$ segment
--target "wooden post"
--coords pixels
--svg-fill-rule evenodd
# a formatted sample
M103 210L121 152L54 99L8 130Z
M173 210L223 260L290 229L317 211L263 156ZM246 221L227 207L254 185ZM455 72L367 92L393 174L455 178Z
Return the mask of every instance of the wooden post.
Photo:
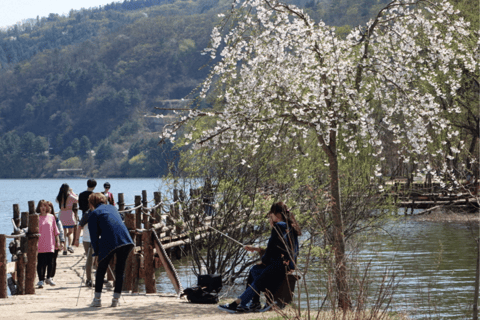
M145 209L148 205L147 196L147 192L146 190L142 190L142 204Z
M142 205L144 209L143 212L143 219L144 229L148 230L149 228L150 230L150 213L147 213L148 204L147 197L147 192L148 191L144 190L142 192Z
M139 279L140 259L140 254L134 254L133 257L134 257L133 262L133 267L132 265L133 273L133 280L132 293L138 293L139 291Z
M162 222L161 215L161 205L157 208L156 208L153 215L156 221L156 223L158 223ZM161 203L161 193L159 192L154 192L154 200L155 206Z
M17 256L16 266L17 274L17 289L18 287L17 294L22 295L26 294L26 275L27 261L28 243L28 239L24 237L20 239L20 248L21 254ZM27 228L29 223L29 212L21 212L20 228ZM30 207L30 201L29 204Z
M123 291L131 291L133 287L133 268L135 256L134 251L136 250L131 250L128 257L126 262L125 273L125 277L123 287ZM135 215L129 212L125 213L125 224L130 233L131 236L135 244Z
M35 207L35 202L33 201L28 201L29 213L29 214L33 214L37 213L35 211L36 208Z
M176 215L175 224L175 231L177 235L181 234L183 230L183 225L182 221L180 217L180 211L179 207L176 207L175 210L175 217Z
M152 235L152 231L146 231L142 233L143 239L144 250L145 272L145 283L146 293L156 293L155 279L154 258Z
M6 235L2 234L0 234L0 298L7 298L7 264L6 243ZM17 208L18 210L18 205Z
M13 216L15 223L17 227L20 226L20 215L19 206L18 204L14 204L13 207Z
M18 204L14 204L13 207L13 216L14 222L16 227L20 227L21 223L20 213ZM15 251L14 255L16 256L18 251L20 247L21 239L17 238L12 240L13 244L15 247ZM16 272L12 274L12 278L15 282L16 281ZM16 231L15 234L19 234L20 232L21 231Z
M122 211L125 209L124 195L123 193L119 193L118 196L118 202L117 202L119 209L117 210ZM122 289L125 288L125 281L123 287ZM127 261L128 263L128 259L127 257ZM123 215L126 216L126 215L127 214Z
M29 213L27 212L22 212L21 215L20 228L27 228L29 225Z
M28 241L28 250L27 255L28 259L26 271L25 282L25 294L35 294L35 290L34 283L36 274L37 260L38 245L39 237L39 214L29 214L28 229L28 235L27 233Z
M166 225L167 227L174 226L175 222L175 208L173 204L171 204L169 213L166 218ZM171 236L171 232L170 230L166 232L167 237L168 236Z
M17 295L26 295L25 291L26 265L26 254L22 252L21 254L17 256L16 266L17 282Z
M118 201L119 211L123 211L125 208L124 195L123 193L119 193L118 196Z
M142 207L139 207L141 204L141 196L135 196L135 207L138 207L135 211L135 222L136 220L135 227L138 229L142 229ZM142 246L142 235L140 234L136 236L136 246Z

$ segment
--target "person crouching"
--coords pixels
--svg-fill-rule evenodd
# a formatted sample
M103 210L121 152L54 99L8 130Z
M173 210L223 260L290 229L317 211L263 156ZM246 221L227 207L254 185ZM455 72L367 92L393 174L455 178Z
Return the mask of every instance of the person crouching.
M134 244L128 230L122 221L121 217L115 206L106 204L108 199L101 193L94 193L89 196L89 204L91 212L88 221L88 225L93 252L93 256L98 256L98 265L96 273L95 290L95 296L90 306L95 307L101 307L101 295L103 287L103 280L111 259L116 254L115 275L115 285L112 303L111 307L118 307L123 283L126 261L130 252L133 248Z

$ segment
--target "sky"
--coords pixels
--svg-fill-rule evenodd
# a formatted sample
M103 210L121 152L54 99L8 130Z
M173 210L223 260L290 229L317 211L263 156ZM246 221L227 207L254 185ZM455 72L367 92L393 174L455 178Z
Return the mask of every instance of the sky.
M87 8L102 6L114 2L122 2L124 1L112 0L0 0L0 28L11 26L25 19L40 17L47 17L50 13L63 14L68 14L71 9L78 10L82 8Z

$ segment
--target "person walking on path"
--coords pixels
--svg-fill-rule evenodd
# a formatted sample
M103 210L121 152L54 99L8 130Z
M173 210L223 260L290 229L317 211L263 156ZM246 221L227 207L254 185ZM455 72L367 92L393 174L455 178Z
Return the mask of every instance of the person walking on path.
M62 254L67 255L67 250L72 253L74 252L73 247L73 242L74 232L77 222L74 213L72 209L74 203L77 203L78 197L72 190L67 183L61 185L61 187L57 196L56 200L58 203L60 208L59 219L61 220L64 230L67 242L66 243L67 246Z
M105 189L102 193L107 197L108 203L109 204L114 206L116 205L115 202L113 194L109 191L111 186L109 182L105 182L104 185L104 189Z
M63 228L62 224L58 217L56 215L54 209L53 203L49 201L47 201L47 212L51 214L55 217L56 226L59 231L59 239L60 243L56 245L54 252L52 263L51 265L47 265L47 284L54 285L55 285L54 281L53 279L56 273L57 259L59 251L62 250L65 245L65 240Z
M277 202L272 205L270 211L267 215L272 229L266 250L260 248L247 245L244 250L255 252L264 253L261 259L261 263L252 267L249 274L247 288L237 299L228 304L218 306L218 309L232 313L261 311L260 299L259 292L269 292L274 294L286 277L287 273L294 269L299 248L298 243L298 238L301 234L301 230L293 214L287 208L283 202ZM246 305L250 303L249 307Z
M92 276L93 258L92 253L93 250L90 249L91 243L90 239L90 235L88 227L88 217L90 212L88 200L89 197L93 192L97 184L96 179L89 179L87 182L87 190L79 194L78 202L80 210L82 210L82 217L79 224L83 231L83 246L87 257L86 266L86 287L93 287Z
M45 282L55 287L53 280L49 278L45 281L45 275L47 267L51 268L51 265L53 261L55 247L60 246L59 231L56 225L54 214L49 214L50 208L45 200L40 200L35 211L40 214L39 216L39 233L40 235L38 243L37 268L37 272L39 280L38 284L38 288L43 288Z
M102 193L94 193L89 196L89 204L91 212L88 219L88 227L90 232L91 244L94 252L93 255L98 257L98 265L96 273L95 290L95 296L90 306L95 307L101 307L101 295L103 287L103 280L111 259L116 254L115 275L115 282L114 293L111 306L116 308L119 304L119 300L123 284L124 272L127 258L134 245L128 230L123 222L117 209L112 205L106 205L107 199Z

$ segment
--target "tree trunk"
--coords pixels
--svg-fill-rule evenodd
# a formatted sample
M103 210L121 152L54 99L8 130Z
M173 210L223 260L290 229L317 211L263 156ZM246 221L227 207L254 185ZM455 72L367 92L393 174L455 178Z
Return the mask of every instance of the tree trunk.
M335 277L339 296L338 297L338 304L341 309L346 310L351 309L351 302L349 296L349 292L346 272L345 251L345 241L343 231L343 220L341 212L341 203L339 183L338 162L336 155L332 156L329 156L330 170L331 189L333 201L332 208L333 224L334 228L333 235L333 245L335 256Z
M475 188L478 184L479 176L478 164L475 165L473 164L469 161L467 161L467 169L473 173L473 178L472 180L474 183ZM469 151L470 155L474 155L478 138L474 136L472 139L469 149Z
M333 236L333 246L335 257L335 277L338 293L338 306L344 311L351 308L351 301L349 295L349 291L347 277L347 271L345 257L345 243L343 222L341 206L341 202L339 182L339 177L338 160L336 144L336 131L332 130L330 133L330 140L328 146L321 140L321 144L328 157L330 174L330 182L332 198Z

